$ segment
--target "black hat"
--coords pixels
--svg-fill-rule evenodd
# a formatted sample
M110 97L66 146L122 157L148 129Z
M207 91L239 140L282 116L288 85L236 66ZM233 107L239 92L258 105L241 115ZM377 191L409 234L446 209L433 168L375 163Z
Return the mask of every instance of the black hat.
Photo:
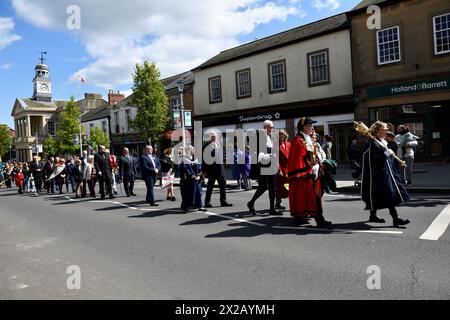
M297 128L299 131L306 125L317 123L317 121L315 121L308 117L303 117L298 121Z

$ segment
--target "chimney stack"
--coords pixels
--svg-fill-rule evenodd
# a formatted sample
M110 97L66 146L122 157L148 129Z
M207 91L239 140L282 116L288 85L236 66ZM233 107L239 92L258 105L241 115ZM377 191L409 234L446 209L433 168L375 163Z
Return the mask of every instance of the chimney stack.
M124 94L120 94L120 92L119 91L115 92L114 90L109 90L108 97L108 105L110 106L114 105L123 100L124 100L125 97Z

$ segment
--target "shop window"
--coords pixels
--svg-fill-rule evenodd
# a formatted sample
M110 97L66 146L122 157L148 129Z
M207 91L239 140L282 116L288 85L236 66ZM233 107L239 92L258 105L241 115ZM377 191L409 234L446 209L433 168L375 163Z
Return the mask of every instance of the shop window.
M181 110L181 102L180 98L174 98L172 99L171 100L171 104L170 102L173 111L176 111Z
M222 97L221 82L221 78L222 77L218 76L209 79L209 93L210 103L217 103L222 102Z
M274 93L279 92L286 91L286 62L287 61L283 60L282 61L272 62L274 63L269 63L269 89L270 93Z
M251 97L251 76L250 69L244 69L246 70L238 71L236 73L236 81L237 97L238 99L242 98Z
M433 22L434 44L434 51L436 55L450 53L450 13L434 17L433 18Z
M377 39L377 47L378 65L382 65L401 61L400 46L400 28L397 26L389 28L377 31L376 35Z
M329 68L328 49L317 52L308 54L308 63L309 67L308 71L309 81L309 86L320 85L329 83Z
M55 135L55 123L53 121L49 121L48 124L48 134L52 136Z

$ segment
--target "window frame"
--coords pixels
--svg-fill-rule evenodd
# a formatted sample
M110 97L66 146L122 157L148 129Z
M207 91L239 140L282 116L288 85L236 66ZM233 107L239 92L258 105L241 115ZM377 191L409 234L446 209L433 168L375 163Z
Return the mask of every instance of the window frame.
M375 35L376 37L376 45L377 65L379 66L383 66L391 64L401 63L402 61L402 49L401 36L401 32L400 25L395 25L393 26L386 27L384 28L376 31ZM399 58L398 60L385 62L380 62L380 58L381 58L380 54L379 45L380 45L379 38L379 33L384 31L388 31L390 29L397 29L398 31L398 38Z
M236 92L236 98L239 99L243 99L252 97L252 91L251 72L251 68L246 68L244 69L238 70L235 72ZM239 79L239 74L244 73L244 72L248 72L248 77L249 89L250 89L248 94L240 95L240 90L239 90L241 82L240 84Z
M433 37L433 44L434 46L433 51L435 56L439 56L443 55L450 54L450 47L448 51L438 53L437 50L436 24L436 19L445 16L450 16L450 12L448 12L446 13L440 14L432 17L432 21ZM450 34L450 18L449 19L449 26L448 31Z
M47 127L48 135L51 136L55 136L56 134L56 125L54 121L50 120L48 120L47 123ZM52 124L53 128L53 133L50 132L50 124Z
M176 111L181 110L181 99L179 97L175 98L172 97L170 100L170 106L172 111ZM177 102L177 104L174 103Z
M131 121L131 109L126 109L124 110L125 116L125 122L126 128L126 132L131 132L131 125L130 127Z
M101 128L104 133L107 134L108 128L107 129L108 123L107 125L107 120L102 120L101 124Z
M119 116L119 111L115 111L114 114L115 129L115 133L118 134L120 133L120 129Z
M330 84L331 82L330 67L330 61L329 48L325 48L327 49L323 49L308 53L307 52L308 70L308 86L311 87L326 85ZM312 70L311 57L319 55L324 53L326 56L326 64L327 80L318 81L316 82L312 82Z
M287 92L287 76L286 59L282 59L277 61L269 62L268 65L268 69L269 89L269 93L272 94L283 92ZM273 80L272 71L272 65L282 64L283 66L284 73L283 74L284 88L282 89L278 89L274 90L272 84L272 78Z
M208 78L208 84L209 102L211 104L220 103L223 101L222 86L221 75L217 75L219 76L216 76ZM211 81L216 80L218 79L219 81L219 88L218 88L220 95L220 99L214 100L212 100Z

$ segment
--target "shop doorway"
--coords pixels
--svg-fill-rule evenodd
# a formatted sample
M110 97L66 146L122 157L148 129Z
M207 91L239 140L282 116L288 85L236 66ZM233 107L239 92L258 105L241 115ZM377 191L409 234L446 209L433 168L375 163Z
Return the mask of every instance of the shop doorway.
M338 124L329 124L329 131L333 138L332 157L339 163L345 163L349 161L346 152L346 148L350 143L352 138L352 134L353 124L351 123L342 123Z

